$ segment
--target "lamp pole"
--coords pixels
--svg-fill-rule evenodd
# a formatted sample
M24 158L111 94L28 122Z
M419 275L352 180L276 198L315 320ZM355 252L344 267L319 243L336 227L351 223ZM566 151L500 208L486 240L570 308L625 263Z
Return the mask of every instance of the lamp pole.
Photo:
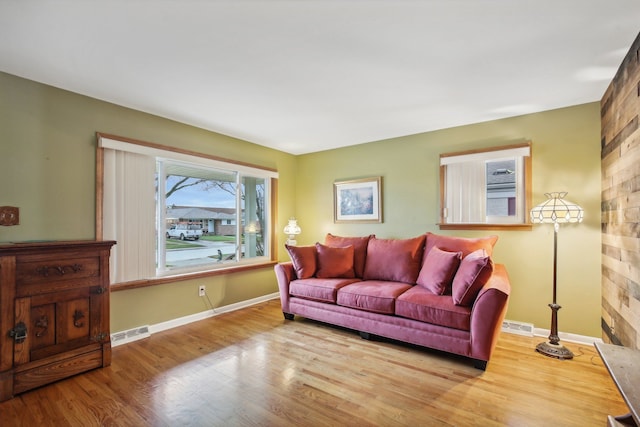
M557 313L561 306L557 304L557 240L559 225L556 221L554 224L554 247L553 270L553 303L548 305L552 309L551 329L549 339L551 344L559 344L559 339L557 327Z
M537 345L536 351L548 356L560 359L572 359L574 355L571 351L559 343L557 320L557 313L561 306L557 302L557 239L559 228L559 223L554 221L554 246L553 269L553 302L549 306L552 312L551 321L551 326L549 338L549 342L544 342Z

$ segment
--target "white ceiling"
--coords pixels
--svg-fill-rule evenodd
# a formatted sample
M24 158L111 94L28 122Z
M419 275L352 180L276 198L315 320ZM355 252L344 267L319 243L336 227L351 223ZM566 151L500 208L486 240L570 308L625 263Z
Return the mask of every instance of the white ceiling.
M640 0L209 0L0 0L0 70L5 72L295 154L301 154L600 100L640 28Z

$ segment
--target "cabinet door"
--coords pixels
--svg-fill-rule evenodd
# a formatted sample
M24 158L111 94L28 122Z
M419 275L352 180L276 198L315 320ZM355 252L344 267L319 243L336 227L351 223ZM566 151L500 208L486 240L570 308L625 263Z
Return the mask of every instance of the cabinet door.
M23 342L16 342L14 349L14 363L18 365L31 362L91 344L100 342L105 338L101 332L100 316L102 304L102 300L105 296L100 287L86 287L71 290L16 299L16 324L24 323L27 327L27 335Z

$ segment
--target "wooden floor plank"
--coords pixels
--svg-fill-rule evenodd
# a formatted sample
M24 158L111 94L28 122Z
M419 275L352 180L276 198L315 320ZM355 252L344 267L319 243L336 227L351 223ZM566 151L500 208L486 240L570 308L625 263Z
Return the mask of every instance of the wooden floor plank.
M477 370L464 358L386 340L362 340L357 333L301 318L292 322L283 320L278 301L274 300L153 335L149 338L114 348L112 365L25 393L0 404L0 423L3 427L18 426L429 426L605 426L607 414L626 414L627 409L595 349L590 346L565 343L577 356L572 360L562 362L534 352L535 345L544 339L501 333L494 356L485 372Z

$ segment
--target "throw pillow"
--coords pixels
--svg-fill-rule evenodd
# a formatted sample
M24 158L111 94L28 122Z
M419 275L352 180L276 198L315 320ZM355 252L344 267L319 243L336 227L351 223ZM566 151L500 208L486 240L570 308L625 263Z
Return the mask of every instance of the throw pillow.
M498 239L498 235L494 235L478 238L466 238L454 236L437 235L427 231L426 236L425 257L432 248L436 246L442 250L452 252L462 252L463 257L479 249L484 249L490 257L492 254L493 248Z
M489 255L482 249L475 251L463 258L459 268L455 275L452 285L452 295L454 304L461 306L471 306L482 288L487 283L493 272L493 263Z
M451 288L453 279L462 259L462 252L450 252L444 251L435 246L426 256L418 277L416 283L426 288L437 295L442 295L448 292Z
M321 278L355 278L354 267L354 247L350 245L346 247L330 247L316 242L317 260L317 266L316 277Z
M354 272L357 277L362 278L364 271L366 259L368 242L375 235L371 235L363 237L348 237L336 236L329 233L326 236L324 244L328 246L337 247L353 246L354 250Z
M373 237L369 240L365 268L363 278L366 280L381 280L394 281L415 284L418 276L421 264L424 247L425 235L413 238L405 239L378 239Z
M313 277L316 271L317 266L316 253L316 246L291 246L285 244L285 247L288 252L296 272L297 278L302 279Z

